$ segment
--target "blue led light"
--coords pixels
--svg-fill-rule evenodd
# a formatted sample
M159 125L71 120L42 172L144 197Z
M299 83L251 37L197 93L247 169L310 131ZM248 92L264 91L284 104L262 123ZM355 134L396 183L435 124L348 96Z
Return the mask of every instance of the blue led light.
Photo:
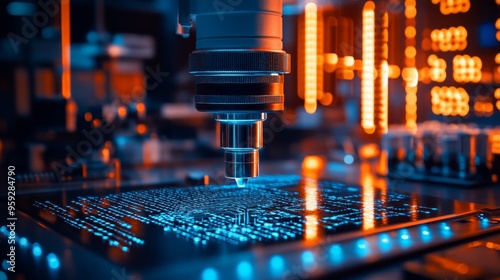
M212 268L207 268L202 272L202 276L201 279L204 280L217 280L218 278L218 274L216 270Z
M306 251L302 253L301 257L303 265L305 269L308 269L314 266L315 261L314 254L310 251Z
M366 241L364 240L359 240L357 243L357 247L360 249L366 249L367 247Z
M380 235L379 243L379 247L382 252L386 252L390 251L392 245L391 242L390 236L386 233Z
M17 2L12 2L7 5L7 11L10 15L19 16L32 16L35 11L36 11L36 5L33 3L18 2L16 1Z
M410 238L408 234L402 234L401 237L401 239L406 240L408 240Z
M270 259L270 265L273 272L281 272L284 268L284 259L280 256L276 256L278 255L274 256Z
M240 262L237 267L237 272L240 278L246 278L251 276L252 272L252 267L250 263L245 261L241 262Z
M58 269L60 265L60 264L59 260L55 254L51 253L47 255L47 260L49 268L54 269Z
M19 244L23 247L24 247L28 245L28 242L27 238L23 237L21 239L20 237Z
M34 243L33 246L32 252L35 257L37 257L41 256L42 252L42 248L41 247L38 243Z
M352 155L348 154L344 156L344 163L349 165L353 163L354 161L354 157Z
M129 248L125 246L123 246L122 249L123 252L128 252L129 250Z
M363 239L359 239L356 243L356 252L358 255L358 256L363 258L368 256L370 253L369 245L367 241Z
M443 237L447 238L451 237L453 233L452 233L451 229L446 223L442 223L441 226L441 233Z
M481 217L481 226L484 228L488 227L489 223L489 222L488 218L483 217L482 219Z
M329 250L330 257L331 259L334 264L338 264L342 262L343 258L343 254L342 249L339 245L332 245Z
M424 242L428 242L432 239L431 232L427 226L423 225L424 226L421 226L420 236L421 238Z
M8 260L4 260L2 263L2 267L5 271L6 270L10 267L10 263L9 265Z

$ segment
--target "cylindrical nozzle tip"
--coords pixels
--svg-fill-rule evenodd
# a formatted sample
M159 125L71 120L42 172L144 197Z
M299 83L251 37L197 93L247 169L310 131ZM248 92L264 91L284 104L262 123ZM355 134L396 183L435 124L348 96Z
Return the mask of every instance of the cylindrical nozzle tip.
M235 178L236 183L238 187L246 187L248 180L247 178Z

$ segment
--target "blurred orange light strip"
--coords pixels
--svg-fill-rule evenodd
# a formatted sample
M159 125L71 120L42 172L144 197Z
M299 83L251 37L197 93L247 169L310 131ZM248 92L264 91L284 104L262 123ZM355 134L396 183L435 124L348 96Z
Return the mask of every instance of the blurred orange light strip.
M317 5L312 2L308 2L305 7L305 56L305 102L304 106L307 113L312 114L317 110L317 84L318 80L317 65L317 52L318 48L317 41L317 23L318 19L317 10Z
M362 41L362 66L361 89L361 126L366 133L371 134L375 131L374 116L374 59L375 47L374 43L375 35L375 4L371 0L365 3L363 10L362 29L363 38Z
M405 0L405 6L406 28L409 32L405 32L406 41L405 58L405 67L402 72L402 77L405 82L405 125L407 128L414 131L417 127L417 102L418 80L418 71L415 66L415 58L417 54L415 46L416 29L415 26L415 16L417 12L415 0ZM409 14L408 11L412 11Z
M71 52L70 48L71 38L70 15L70 0L61 1L61 35L62 65L62 96L66 99L71 98Z

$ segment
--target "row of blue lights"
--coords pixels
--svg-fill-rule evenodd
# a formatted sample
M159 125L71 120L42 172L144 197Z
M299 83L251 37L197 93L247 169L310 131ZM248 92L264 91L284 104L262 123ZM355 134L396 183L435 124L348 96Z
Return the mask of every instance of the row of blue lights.
M49 253L46 258L49 269L56 270L60 267L60 262L58 257L53 253ZM43 252L42 248L40 244L35 241L32 245L32 253L35 258L39 258L42 256ZM27 238L17 236L16 239L17 243L23 248L28 247L29 243ZM5 226L0 227L0 232L4 234L5 236L9 236L9 232ZM2 263L2 268L6 271L9 265L6 259ZM6 280L7 279L5 274L0 271L0 280L4 280L2 278L4 275Z
M402 229L397 232L397 239L389 233L381 233L377 235L378 240L377 247L372 247L369 241L364 238L357 239L354 243L355 255L359 258L363 259L368 257L378 249L382 253L386 253L390 251L394 243L397 242L403 250L412 246L412 235L409 229ZM328 248L329 261L334 265L338 265L345 261L344 250L351 251L348 247L349 245L334 244ZM285 262L285 258L279 255L274 255L269 260L269 267L272 276L280 278L287 269ZM253 275L253 267L251 263L247 261L242 261L236 267L236 273L239 279L250 279ZM317 264L314 252L308 250L301 253L300 257L304 271L310 270ZM426 243L432 240L432 235L431 231L427 225L420 225L418 229L420 240ZM216 269L212 268L206 268L202 273L201 280L215 280L219 279L219 275ZM441 223L438 228L442 238L450 238L453 234L451 227L446 223Z

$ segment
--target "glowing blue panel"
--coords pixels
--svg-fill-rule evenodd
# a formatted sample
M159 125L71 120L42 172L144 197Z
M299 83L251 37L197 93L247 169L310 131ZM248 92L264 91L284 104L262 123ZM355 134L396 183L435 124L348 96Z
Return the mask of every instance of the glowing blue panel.
M7 280L7 277L5 273L1 271L0 272L0 280Z
M218 274L216 270L212 268L207 268L202 272L202 276L201 279L204 280L217 280L218 278Z
M42 252L42 248L41 247L38 243L34 243L33 246L32 252L35 257L37 257L41 256Z
M60 264L59 260L55 254L51 253L50 252L47 256L47 260L49 268L54 269L58 269L60 265Z

